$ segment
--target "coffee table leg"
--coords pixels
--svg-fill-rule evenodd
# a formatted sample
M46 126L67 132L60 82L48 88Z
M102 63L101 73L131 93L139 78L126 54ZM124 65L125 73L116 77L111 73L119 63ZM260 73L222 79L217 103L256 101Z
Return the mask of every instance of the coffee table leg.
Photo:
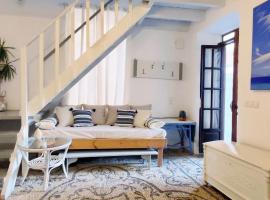
M44 171L44 190L45 192L48 188L49 176L49 170L47 167Z

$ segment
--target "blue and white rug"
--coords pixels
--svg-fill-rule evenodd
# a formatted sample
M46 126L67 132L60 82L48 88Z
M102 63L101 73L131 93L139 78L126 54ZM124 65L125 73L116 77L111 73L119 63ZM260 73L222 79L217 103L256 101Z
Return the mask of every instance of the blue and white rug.
M126 161L130 164L121 164L121 159L100 159L87 162L83 161L70 167L68 180L60 169L52 172L50 179L50 183L49 188L46 192L42 191L43 187L43 174L38 172L34 172L30 174L22 186L17 186L14 193L9 199L14 200L88 200L179 200L220 200L227 199L222 194L210 187L205 186L203 180L203 159L185 154L166 154L163 167L157 168L154 159L151 169L147 169L146 164L140 160Z

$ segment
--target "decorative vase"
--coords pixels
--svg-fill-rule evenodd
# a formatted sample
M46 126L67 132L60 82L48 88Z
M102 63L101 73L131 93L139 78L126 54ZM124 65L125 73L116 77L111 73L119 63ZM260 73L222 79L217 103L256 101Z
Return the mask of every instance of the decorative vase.
M7 110L7 102L5 98L5 96L0 96L0 112L3 112Z
M186 121L187 117L186 116L186 112L184 111L180 111L179 116L179 121Z

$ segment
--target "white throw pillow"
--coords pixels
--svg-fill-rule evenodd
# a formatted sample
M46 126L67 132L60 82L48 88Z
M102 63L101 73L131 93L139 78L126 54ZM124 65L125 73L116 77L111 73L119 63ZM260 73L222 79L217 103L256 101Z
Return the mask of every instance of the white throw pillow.
M38 122L35 124L37 128L38 127L40 129L45 130L49 130L54 129L57 123L57 119L54 117L49 117L45 119L44 119L39 122Z
M146 120L151 116L151 111L149 110L137 110L137 114L135 115L134 122L134 126L137 127L141 128L145 128L144 123L145 125Z
M68 126L72 126L74 121L73 115L70 109L74 107L70 106L65 106L61 107L59 106L55 108L55 112L58 119L59 123L58 125L64 127Z

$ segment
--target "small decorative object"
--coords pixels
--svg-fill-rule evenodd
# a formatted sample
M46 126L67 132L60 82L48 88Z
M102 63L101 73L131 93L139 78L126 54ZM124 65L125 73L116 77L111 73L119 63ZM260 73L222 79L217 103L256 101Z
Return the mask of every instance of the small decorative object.
M270 88L270 48L269 44L270 36L270 20L269 22L270 16L270 1L266 1L266 2L254 8L253 15L253 38L252 59L252 63L251 86L251 90L269 90Z
M179 116L179 121L186 121L186 112L184 111L180 111Z
M14 57L10 50L14 50L16 48L6 46L6 44L5 40L1 40L0 38L0 112L3 111L7 110L7 101L5 100L6 92L1 90L1 83L4 81L9 81L13 78L16 73L16 70L13 64L16 60L11 61L10 58L10 57Z

